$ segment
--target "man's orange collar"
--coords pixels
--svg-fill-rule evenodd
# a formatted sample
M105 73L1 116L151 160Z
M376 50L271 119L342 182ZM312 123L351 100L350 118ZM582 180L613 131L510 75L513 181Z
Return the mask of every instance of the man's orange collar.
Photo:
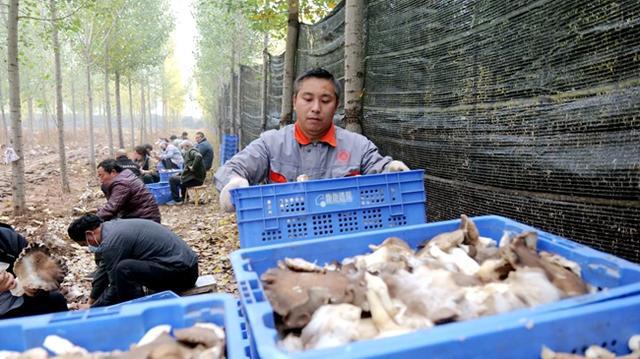
M335 126L336 125L332 124L328 131L318 140L321 142L325 142L333 147L337 147ZM307 145L312 142L302 131L296 122L294 125L295 130L294 131L294 135L297 142L302 145Z

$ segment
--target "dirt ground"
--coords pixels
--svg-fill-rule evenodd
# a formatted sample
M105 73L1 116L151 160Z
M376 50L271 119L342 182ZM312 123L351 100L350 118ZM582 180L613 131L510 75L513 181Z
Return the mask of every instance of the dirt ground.
M68 268L68 273L61 287L72 309L87 301L91 285L90 275L95 269L93 255L85 248L79 246L68 237L66 229L72 220L79 215L73 208L96 208L107 202L100 189L98 179L91 174L86 146L71 142L67 147L67 164L71 193L62 193L59 166L59 157L56 146L25 146L25 164L26 192L28 212L25 216L15 217L12 212L11 167L0 163L0 221L11 224L29 241L43 241L53 250L54 254L63 258ZM196 208L193 202L177 206L160 206L163 224L171 229L188 243L199 254L199 263L200 275L213 275L216 280L217 291L237 294L237 289L228 255L238 248L238 234L235 222L235 214L226 214L220 210L216 191L212 189L209 202ZM96 161L109 158L107 148L96 148Z

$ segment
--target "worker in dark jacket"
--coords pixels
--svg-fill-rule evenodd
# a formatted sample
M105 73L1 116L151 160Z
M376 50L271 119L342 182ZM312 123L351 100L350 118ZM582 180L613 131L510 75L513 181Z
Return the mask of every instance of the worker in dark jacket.
M102 256L105 270L108 275L108 285L93 303L94 307L114 304L144 296L142 286L154 291L170 290L177 292L192 288L198 277L198 258L194 251L180 238L163 225L148 220L138 219L120 219L104 222L95 215L87 214L71 223L68 229L69 236L81 245L88 245L91 250Z
M13 265L20 253L29 243L10 226L0 222L0 262L9 266L5 268L0 267L0 319L4 319L25 316L58 312L67 310L67 303L63 295L57 290L52 291L34 290L25 287L25 294L21 296L13 296L10 290L16 286L13 270Z
M132 160L128 157L127 153L124 149L120 149L116 151L116 161L121 168L131 170L136 176L140 176L141 174L140 167Z
M112 159L101 161L98 167L98 177L99 177L108 200L107 204L97 211L97 215L104 220L109 220L115 218L140 218L149 219L160 223L161 219L160 212L153 196L144 185L142 181L130 171L122 168L116 161Z
M205 166L205 171L209 171L212 166L214 157L213 148L204 135L204 132L198 131L195 135L196 143L195 148L199 151L203 158L204 168Z
M187 188L203 185L206 175L206 173L202 159L202 155L195 149L190 141L186 140L181 142L181 148L184 152L184 167L183 172L179 175L175 175L169 178L169 180L173 201L168 202L169 205L183 202L184 201ZM177 191L180 190L180 195Z

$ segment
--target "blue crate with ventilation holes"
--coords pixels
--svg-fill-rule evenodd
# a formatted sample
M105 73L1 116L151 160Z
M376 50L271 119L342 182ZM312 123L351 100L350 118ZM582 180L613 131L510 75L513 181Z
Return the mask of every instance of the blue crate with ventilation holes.
M220 151L220 164L223 165L230 159L238 152L238 136L234 135L224 135L221 142Z
M99 307L81 311L73 311L4 320L0 320L0 350L22 351L41 346L48 335L58 335L90 351L128 350L132 344L137 343L147 331L157 325L168 324L174 329L189 327L200 322L207 322L222 326L226 331L226 358L250 358L250 341L245 319L236 299L227 294L205 294L195 296L130 303L120 306Z
M423 179L424 170L409 171L300 182L245 187L232 190L232 195L236 210L241 248L245 248L283 243L386 228L425 223L426 218L425 205L426 200Z
M539 358L542 345L561 351L584 351L588 345L605 343L619 353L626 353L624 346L630 335L640 333L640 266L580 244L500 216L472 217L482 236L499 241L505 230L515 233L534 230L538 233L538 249L558 254L581 265L583 279L594 288L595 292L535 307L477 319L440 325L433 328L382 339L354 342L347 345L328 349L289 353L279 347L273 309L266 296L260 278L269 268L277 267L277 261L286 258L301 258L321 265L370 252L369 245L381 243L384 239L394 236L404 239L412 248L440 233L452 231L459 227L460 221L454 220L407 226L306 241L243 249L233 252L230 257L253 341L252 345L260 358L416 358L428 357L449 358ZM620 298L620 306L612 304Z
M157 204L164 204L172 200L171 192L169 183L165 183L159 182L161 183L153 183L145 185L153 196Z
M168 170L162 169L158 171L158 172L160 179L159 183L167 183L169 182L169 178L174 175L178 175L183 171L178 169Z

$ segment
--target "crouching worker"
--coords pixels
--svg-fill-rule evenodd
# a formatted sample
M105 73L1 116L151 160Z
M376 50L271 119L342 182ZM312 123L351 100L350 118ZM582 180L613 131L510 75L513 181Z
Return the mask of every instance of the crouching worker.
M73 221L68 229L69 236L80 245L87 245L93 253L101 254L102 262L97 271L107 272L109 283L97 296L91 307L111 305L144 296L143 286L152 291L170 290L178 292L194 287L198 274L198 258L194 251L179 237L164 226L153 221L141 219L120 219L104 222L95 215L87 214Z
M12 318L33 315L44 314L68 310L66 299L58 290L48 291L25 288L23 296L13 296L10 290L16 287L16 283L13 271L13 266L20 253L29 243L8 225L0 222L0 261L9 265L8 268L0 268L0 319Z

